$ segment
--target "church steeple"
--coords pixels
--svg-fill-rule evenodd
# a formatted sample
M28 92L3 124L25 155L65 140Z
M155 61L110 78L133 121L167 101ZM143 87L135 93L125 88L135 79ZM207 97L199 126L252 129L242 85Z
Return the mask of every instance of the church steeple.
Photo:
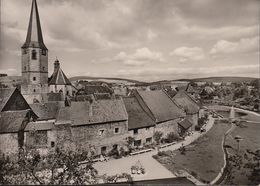
M40 21L38 9L36 0L32 0L31 12L30 14L29 25L28 27L26 40L22 48L26 48L31 47L36 48L40 48L44 50L47 50L47 48L44 43L42 33Z

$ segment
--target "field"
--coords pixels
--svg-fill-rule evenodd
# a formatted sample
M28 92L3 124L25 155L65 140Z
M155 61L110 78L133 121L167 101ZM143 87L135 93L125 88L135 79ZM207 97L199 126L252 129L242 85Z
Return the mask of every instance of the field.
M260 125L259 123L255 123L251 122L253 123L244 123L242 124L247 127L240 128L242 127L237 127L231 132L232 137L231 136L227 138L227 144L233 147L233 149L229 149L228 152L232 154L236 154L237 152L237 144L235 140L232 138L234 137L238 135L242 137L243 139L240 143L240 150L239 154L243 155L246 151L248 149L251 151L256 151L254 150L260 149ZM234 177L233 182L235 184L241 184L246 185L251 184L247 178L247 175L250 174L249 168L248 170L243 167L246 161L245 161L243 157L243 162L241 166L242 167L240 170L236 169L233 172ZM258 116L259 120L260 120L260 119Z
M206 134L190 145L186 147L186 151L185 155L181 154L180 151L168 151L164 153L160 156L156 155L154 158L156 159L168 169L174 173L178 172L178 170L185 170L201 181L208 183L213 180L217 176L224 164L224 154L222 150L222 142L223 136L227 130L231 127L230 124L224 123L218 123L216 122L210 131Z

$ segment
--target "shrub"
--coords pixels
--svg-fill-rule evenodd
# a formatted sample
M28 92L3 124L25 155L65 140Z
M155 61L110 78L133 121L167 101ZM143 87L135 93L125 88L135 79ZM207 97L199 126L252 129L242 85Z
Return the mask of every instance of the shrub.
M178 135L173 132L170 132L167 136L165 140L166 143L171 143L175 141L178 141L180 139Z
M153 136L154 139L157 144L159 144L163 134L161 131L156 131Z
M196 125L195 126L195 131L200 131L201 127L202 126Z

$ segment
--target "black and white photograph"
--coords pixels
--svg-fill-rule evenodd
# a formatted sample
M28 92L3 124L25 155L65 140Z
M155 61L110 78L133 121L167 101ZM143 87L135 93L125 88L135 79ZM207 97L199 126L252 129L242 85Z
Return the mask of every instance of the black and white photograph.
M156 185L260 185L260 53L259 49L260 11L260 0L0 0L0 185Z

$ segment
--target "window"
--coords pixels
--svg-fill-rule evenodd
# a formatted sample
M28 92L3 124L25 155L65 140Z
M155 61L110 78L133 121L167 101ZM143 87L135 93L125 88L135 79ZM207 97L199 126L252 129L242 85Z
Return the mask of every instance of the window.
M48 142L47 137L47 131L45 130L43 131L35 131L34 140L35 145L38 146L43 146L47 145L47 140Z
M146 138L146 143L151 143L152 141L152 137L148 138Z
M51 147L55 147L55 142L53 141L51 141Z
M24 66L24 71L26 71L26 66Z
M119 133L119 128L115 128L114 133L117 134Z
M141 144L141 140L135 140L134 142L134 146L140 146Z
M36 77L33 77L33 81L36 81Z
M104 147L101 147L101 154L105 154L106 152L106 146L102 146Z
M138 129L134 129L133 133L136 134L138 134Z
M45 69L45 67L43 67L43 72Z
M42 55L46 56L46 50L42 50Z
M34 60L38 59L37 58L37 54L36 50L32 50L32 57L30 57Z
M100 129L98 133L100 137L101 136L104 134L105 130L104 129Z
M35 88L34 90L33 88L33 92L36 92Z

